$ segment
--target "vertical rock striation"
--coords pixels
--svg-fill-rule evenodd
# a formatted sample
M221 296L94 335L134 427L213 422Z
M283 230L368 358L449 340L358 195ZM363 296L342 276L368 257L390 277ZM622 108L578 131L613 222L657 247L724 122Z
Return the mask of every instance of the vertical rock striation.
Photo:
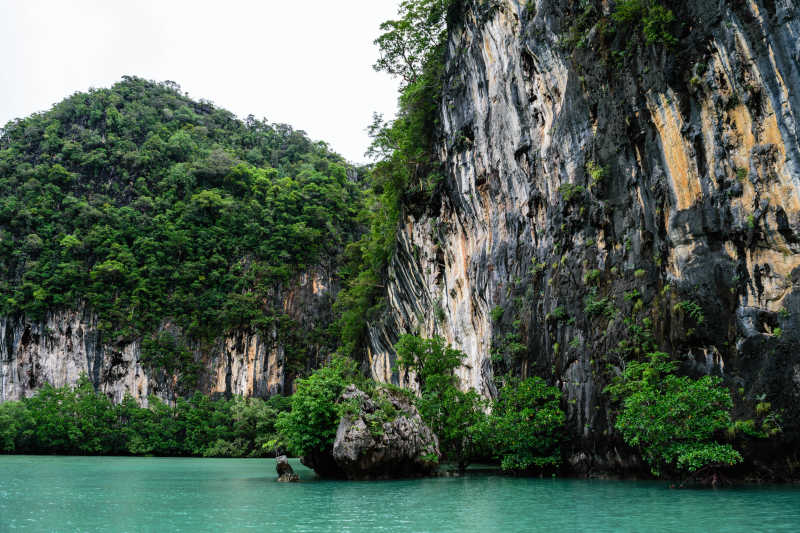
M398 236L397 252L389 268L388 311L370 327L369 363L375 378L394 381L392 345L402 333L439 334L468 355L460 375L468 385L491 396L495 371L544 376L564 390L575 454L581 468L621 465L604 388L623 363L618 343L630 336L629 323L649 318L658 342L684 360L683 371L690 374L717 373L732 387L737 411L745 415L761 397L783 411L786 437L796 434L800 415L800 124L800 10L792 0L670 2L684 28L676 48L644 44L632 45L604 30L614 3L600 2L589 25L578 2L565 0L464 2L464 18L450 33L442 113L441 159L448 169L443 195L421 215L408 215Z
M0 401L15 400L32 395L46 383L59 387L75 383L81 374L86 374L98 389L119 403L127 392L144 405L151 394L171 402L181 391L178 375L150 368L142 362L141 342L112 343L105 340L99 330L96 316L87 310L50 312L44 321L32 321L22 317L0 317ZM197 389L206 394L231 394L266 397L292 389L292 370L288 368L288 339L284 339L278 330L274 328L271 338L249 331L233 331L209 343L190 342L189 349L199 367ZM328 268L316 268L302 274L280 295L284 312L307 332L331 321L331 301L338 290L338 283ZM316 368L324 347L310 346L312 357L303 363ZM165 321L162 328L180 336L180 331Z

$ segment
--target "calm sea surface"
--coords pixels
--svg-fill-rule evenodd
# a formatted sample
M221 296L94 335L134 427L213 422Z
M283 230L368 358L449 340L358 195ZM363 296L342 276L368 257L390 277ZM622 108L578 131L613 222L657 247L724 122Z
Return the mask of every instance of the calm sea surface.
M670 490L665 483L510 478L487 476L384 482L334 482L313 480L313 472L293 462L303 482L296 484L276 484L273 459L82 458L62 457L0 456L0 531L57 531L170 532L174 531L355 532L525 532L538 531L641 532L667 531L706 532L800 531L800 487L753 487L719 490Z

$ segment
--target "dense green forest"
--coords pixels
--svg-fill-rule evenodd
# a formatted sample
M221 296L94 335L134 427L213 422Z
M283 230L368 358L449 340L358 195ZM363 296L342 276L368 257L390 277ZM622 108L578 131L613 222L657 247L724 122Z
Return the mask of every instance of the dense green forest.
M205 341L233 328L267 331L274 327L289 337L293 327L279 305L277 288L310 265L335 263L340 251L358 232L362 190L347 179L347 164L322 143L310 141L302 132L250 118L243 122L209 103L191 101L172 82L157 83L127 76L113 87L75 94L46 112L7 124L0 136L0 314L22 313L36 319L49 310L87 306L98 314L106 342L120 342L139 337L147 339L144 352L160 367L180 367L186 340L154 335L167 320L181 328L184 338Z
M91 382L84 375L74 387L54 388L46 384L34 397L18 402L0 403L0 453L34 453L88 455L136 455L234 457L260 457L274 452L274 447L264 445L276 438L275 424L278 414L288 408L287 397L276 396L267 401L257 398L210 399L198 392L187 399L179 398L173 407L151 396L148 408L140 407L130 395L116 406L104 394L96 392Z

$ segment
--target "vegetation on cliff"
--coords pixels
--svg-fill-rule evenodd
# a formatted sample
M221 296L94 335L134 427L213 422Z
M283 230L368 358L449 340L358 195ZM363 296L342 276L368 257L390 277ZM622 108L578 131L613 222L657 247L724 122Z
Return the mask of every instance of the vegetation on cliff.
M729 391L720 385L720 377L706 376L696 380L673 374L677 366L664 352L652 352L645 361L630 361L618 381L608 389L612 396L622 402L622 408L617 417L616 426L627 443L638 448L649 465L654 475L659 475L667 469L694 472L707 466L736 464L742 460L741 454L728 443L718 443L714 436L731 426L730 410L733 406Z
M332 449L343 407L337 403L341 394L348 385L356 381L363 381L357 371L355 363L351 360L343 358L335 358L327 365L317 370L306 379L297 380L297 391L291 396L291 410L280 415L277 426L284 444L290 452L299 456L317 452L323 452Z
M211 103L191 101L175 85L127 77L112 87L73 95L46 112L7 124L0 134L0 314L23 313L35 319L54 309L87 306L100 317L98 327L109 343L151 336L166 324L178 325L183 334L176 339L207 340L234 328L281 332L289 357L302 362L304 346L292 342L292 323L283 311L279 288L300 272L319 263L330 265L358 231L357 213L362 192L347 179L345 162L320 142L311 142L301 131L248 118L244 123ZM181 363L158 361L160 367Z
M680 366L673 356L657 350L657 344L650 330L650 321L646 319L640 326L630 322L629 339L620 343L618 353L624 363L622 371L605 390L617 407L615 425L625 442L638 450L655 476L675 476L696 475L710 469L732 466L742 462L743 457L733 444L746 448L746 440L763 439L777 435L782 431L780 414L772 410L769 403L763 402L757 407L758 419L734 419L732 412L734 406L730 390L724 386L720 377L707 375L696 379L677 374Z
M474 459L487 456L487 430L485 418L485 402L476 391L471 389L465 392L459 389L459 380L454 371L463 364L464 353L447 345L442 338L426 339L404 334L396 345L398 367L414 376L420 392L417 405L421 415L438 437L440 449L446 459L457 463L462 471Z
M397 344L398 367L414 376L420 391L417 404L421 414L439 438L441 451L447 460L457 463L462 471L469 463L482 459L493 459L499 461L504 471L521 473L560 466L562 460L560 445L564 438L565 415L560 405L561 392L537 377L522 380L509 376L505 378L497 398L492 401L484 400L473 390L462 391L455 372L465 358L464 353L446 344L442 338L425 339L405 334Z
M421 393L416 399L409 393L423 420L438 438L443 459L457 465L462 471L472 462L481 459L497 460L505 471L524 473L558 466L561 462L560 445L564 437L564 413L560 407L560 390L546 385L540 378L518 379L508 378L496 401L490 402L481 398L474 390L461 391L455 371L462 363L465 354L447 345L441 338L427 339L406 335L397 344L399 366L414 375ZM397 414L390 402L380 402L380 395L374 393L379 385L358 373L355 364L347 359L335 358L326 366L317 370L307 379L298 380L297 392L291 397L291 411L282 413L278 420L279 442L295 455L318 456L331 454L341 418L353 414L354 406L340 400L342 393L349 384L356 384L376 401L376 410L367 417L372 432L379 434L384 423L391 422Z
M398 113L394 120L386 122L378 115L369 129L373 139L369 153L376 161L370 172L372 194L367 219L370 228L359 241L350 246L347 253L348 263L345 287L337 303L341 345L343 354L359 357L363 351L366 334L364 317L373 318L381 308L381 290L386 278L386 268L393 253L396 235L403 213L417 206L424 206L435 193L442 179L442 168L435 149L439 131L441 97L448 15L453 2L449 0L406 0L400 3L398 19L385 22L380 28L384 32L375 42L380 51L380 58L373 67L401 79Z

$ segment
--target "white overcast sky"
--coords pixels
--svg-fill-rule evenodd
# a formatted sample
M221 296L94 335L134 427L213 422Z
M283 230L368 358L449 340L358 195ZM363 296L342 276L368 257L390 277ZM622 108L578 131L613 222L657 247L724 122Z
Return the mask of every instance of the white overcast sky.
M323 140L350 161L362 162L369 141L365 131L375 110L391 117L396 109L397 81L385 74L374 72L371 67L378 54L372 42L379 34L379 23L395 16L399 0L224 0L0 0L0 125L49 107L74 92L110 86L126 74L159 81L174 80L194 99L205 98L243 118L249 114L302 129L314 140Z

